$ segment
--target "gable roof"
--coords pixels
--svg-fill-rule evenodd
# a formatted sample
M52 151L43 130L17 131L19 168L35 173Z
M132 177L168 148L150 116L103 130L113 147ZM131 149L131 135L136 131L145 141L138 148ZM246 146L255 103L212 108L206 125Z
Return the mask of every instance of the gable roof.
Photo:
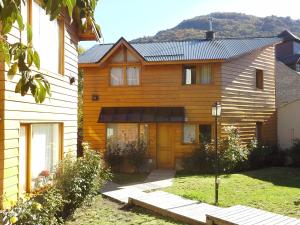
M207 60L226 60L240 56L270 45L273 45L283 40L278 37L269 37L267 38L233 38L209 40L203 39L183 41L154 42L144 43L129 43L132 48L148 62L174 61ZM99 44L94 46L81 55L79 57L79 64L94 64L99 62L121 41L126 40L122 38L115 44Z
M282 32L277 36L283 39L283 41L292 41L290 40L300 42L300 38L299 37L295 35L291 32L288 30L286 30Z

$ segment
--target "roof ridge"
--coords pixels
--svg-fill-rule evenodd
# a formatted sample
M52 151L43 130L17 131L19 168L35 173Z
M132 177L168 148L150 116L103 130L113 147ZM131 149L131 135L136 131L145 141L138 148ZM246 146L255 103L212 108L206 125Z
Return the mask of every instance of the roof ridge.
M143 44L162 43L179 42L199 41L207 41L224 40L235 40L252 39L259 39L276 38L280 38L277 36L266 36L264 37L260 36L257 36L253 37L232 37L220 38L216 38L212 40L208 40L204 38L201 38L197 39L197 38L181 40L173 40L155 41L140 42L136 41L129 41L130 44Z

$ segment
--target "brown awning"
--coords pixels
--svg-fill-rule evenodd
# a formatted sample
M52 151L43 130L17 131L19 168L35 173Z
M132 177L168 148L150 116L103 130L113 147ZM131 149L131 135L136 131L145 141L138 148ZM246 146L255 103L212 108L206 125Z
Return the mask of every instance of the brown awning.
M98 123L137 123L158 122L184 122L185 115L184 111L184 107L103 107L101 110L98 121Z

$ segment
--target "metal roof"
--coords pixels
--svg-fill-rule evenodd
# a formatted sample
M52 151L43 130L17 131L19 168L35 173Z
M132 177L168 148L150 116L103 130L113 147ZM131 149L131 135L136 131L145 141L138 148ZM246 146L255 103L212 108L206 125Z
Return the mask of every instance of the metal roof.
M275 44L283 40L282 38L276 37L269 37L267 38L235 38L207 40L205 39L199 40L177 41L142 43L129 43L145 60L151 62L168 61L191 60L203 60L218 59L223 60L231 59L264 47ZM79 64L86 63L90 64L99 62L118 42L115 44L99 44L94 46L81 55L79 57Z

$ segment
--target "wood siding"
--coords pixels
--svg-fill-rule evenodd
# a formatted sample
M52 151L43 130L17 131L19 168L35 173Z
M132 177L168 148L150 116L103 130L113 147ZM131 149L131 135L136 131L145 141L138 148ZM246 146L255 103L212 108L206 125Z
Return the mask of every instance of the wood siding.
M7 76L7 68L2 61L0 70L1 74L0 87L0 124L1 128L0 139L0 166L0 186L1 194L8 198L13 199L17 198L19 192L18 177L18 173L19 157L18 159L20 123L55 122L63 123L63 153L70 152L76 153L77 147L77 83L70 85L69 77L75 77L77 82L78 66L78 57L77 48L78 38L73 27L70 26L68 20L65 20L64 27L64 75L57 74L41 71L47 78L51 85L51 91L52 95L50 99L46 99L44 103L40 104L36 104L32 96L28 94L22 98L19 94L14 93L15 86L20 77L19 74L13 77ZM9 36L10 42L18 41L19 38L18 31L15 27ZM44 44L51 44L51 39L49 42Z
M141 83L139 86L125 87L113 87L109 85L109 67L97 68L84 68L84 104L83 111L84 115L83 124L84 141L89 142L93 148L101 151L105 151L106 125L102 123L97 123L101 107L136 106L184 106L187 118L187 122L203 124L213 124L213 119L211 116L211 107L214 102L221 99L220 76L221 63L213 63L213 84L205 85L182 85L182 64L168 65L144 65L141 69ZM181 157L186 153L194 150L196 145L182 144L182 133L183 125L179 123L175 126L174 133L175 139L174 150L174 154L175 158ZM154 123L149 125L149 133L150 145L149 152L151 157L156 159L157 143L156 144L157 133L157 124ZM99 101L92 101L92 95L99 95Z
M263 122L263 139L273 143L276 139L275 95L274 54L274 47L268 47L262 50L259 50L251 54L242 56L236 59L222 63L218 62L213 63L213 83L208 85L182 85L182 62L175 64L154 64L149 65L141 63L141 85L133 87L113 87L109 86L109 63L104 63L99 67L82 67L84 71L84 105L83 109L84 117L83 126L84 140L90 143L93 148L105 152L106 126L104 123L97 123L101 107L159 106L181 106L185 107L187 123L204 124L214 124L214 119L211 115L211 105L217 101L221 101L223 106L223 111L221 121L222 127L230 125L234 125L240 128L242 139L247 142L255 137L255 128L256 122ZM175 160L181 158L195 149L198 146L194 144L183 144L183 124L177 123L173 128L173 153ZM153 123L149 125L149 154L151 158L156 159L158 150L157 136L158 124ZM256 90L255 70L256 68L264 70L264 90ZM92 101L92 95L99 95L99 101ZM199 65L204 62L199 61L195 65ZM224 136L224 129L222 129L222 133Z
M222 64L222 127L233 125L239 128L243 140L248 142L255 137L256 126L256 122L263 122L263 131L262 138L265 143L276 144L276 131L275 86L275 62L274 47L271 46L236 59ZM264 87L263 90L256 88L256 69L260 69L263 70ZM222 129L223 134L226 132Z

